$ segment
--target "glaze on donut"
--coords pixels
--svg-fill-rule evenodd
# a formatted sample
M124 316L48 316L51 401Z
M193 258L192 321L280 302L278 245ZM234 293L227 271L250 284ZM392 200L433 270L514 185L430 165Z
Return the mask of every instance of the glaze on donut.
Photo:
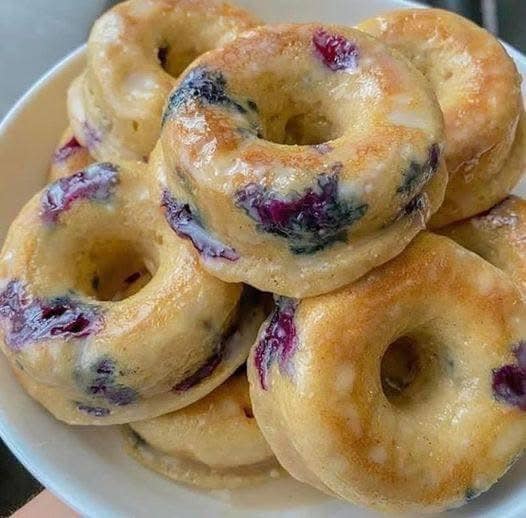
M82 170L91 164L96 161L91 156L87 148L80 144L69 126L64 132L60 139L58 144L53 154L49 174L49 181L51 182L63 177L69 176L75 172Z
M445 237L422 233L397 257L341 291L300 301L280 297L275 311L262 328L248 361L251 400L258 424L281 465L296 478L352 502L385 511L425 512L441 510L458 505L486 490L504 474L526 445L526 308L516 287L502 271Z
M444 115L446 139L445 158L450 177L444 204L431 220L432 227L438 227L472 216L490 208L507 196L518 181L523 171L526 152L524 137L514 151L521 154L522 168L503 168L515 141L517 124L524 111L520 87L521 78L512 59L495 37L469 20L451 12L437 9L408 9L388 13L361 23L357 27L371 34L402 52L427 77L435 91Z
M72 424L114 424L149 418L184 407L207 394L231 375L244 361L264 314L260 308L242 296L242 286L222 283L202 270L189 244L175 235L166 225L161 211L153 205L143 165L98 163L49 185L26 205L10 228L0 259L0 329L3 350L27 391L59 419Z
M256 20L248 13L221 0L130 0L118 4L96 21L89 37L87 55L88 61L86 70L71 86L68 97L69 116L76 138L99 160L118 158L138 160L147 159L158 138L163 104L178 76L193 59L202 53L231 41L241 32L256 25Z
M526 202L513 194L486 213L441 229L441 233L449 237L468 249L476 253L508 274L517 283L526 301Z
M146 466L174 480L206 488L226 489L249 485L266 479L279 477L282 471L258 427L252 411L245 371L236 374L203 399L181 410L149 420L131 423L124 428L128 452Z
M179 235L184 234L177 219L195 219L215 243L220 243L224 253L206 253L197 245L203 267L226 282L243 281L265 291L299 297L321 294L346 284L401 252L442 202L447 174L441 158L443 140L441 111L426 81L407 61L364 33L340 26L282 25L262 27L246 33L233 43L198 58L182 76L166 103L161 143L167 174L155 173L163 191L162 204L181 208L170 222Z

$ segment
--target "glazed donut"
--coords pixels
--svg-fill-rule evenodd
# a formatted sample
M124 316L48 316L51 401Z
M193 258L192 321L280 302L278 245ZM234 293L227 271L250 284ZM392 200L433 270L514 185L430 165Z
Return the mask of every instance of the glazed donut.
M503 272L447 238L422 232L400 255L343 290L298 302L287 298L279 298L277 309L261 330L248 361L251 400L256 420L281 465L294 477L347 500L384 511L435 511L459 505L490 487L507 470L526 445L526 308L516 287Z
M127 450L136 459L148 467L174 480L206 488L226 489L249 485L259 481L280 476L281 469L259 429L253 415L249 395L245 370L232 377L203 399L181 410L149 420L132 423L124 428Z
M64 132L60 139L58 144L53 154L49 174L49 181L51 182L63 177L69 176L75 172L82 170L95 161L91 156L87 148L80 144L69 126Z
M466 248L476 253L492 264L505 272L516 282L526 301L526 201L516 196L511 195L488 212L465 221L445 227L440 232L454 240Z
M244 10L232 6L221 0L130 0L117 5L103 15L94 25L88 41L86 70L71 86L68 96L68 108L70 121L77 139L98 160L117 158L139 160L147 158L159 136L162 107L167 96L175 83L175 79L193 59L202 53L231 41L241 32L256 25L256 20Z
M143 163L122 164L98 163L49 185L26 205L11 226L0 257L0 331L2 348L26 390L60 420L73 424L114 424L149 418L184 407L207 394L226 379L244 362L264 315L263 310L242 296L242 286L222 283L202 270L188 243L180 239L166 226L161 211L152 206Z
M207 253L197 244L203 268L227 282L242 281L265 291L301 298L327 292L351 281L398 254L425 224L427 219L442 203L447 174L441 158L442 140L442 117L435 97L424 78L408 61L364 33L346 27L307 25L264 26L241 35L235 42L201 56L184 73L166 103L161 143L168 175L156 175L163 190L163 205L172 207L166 213L170 224L180 236L188 216L200 224L200 234L221 245L222 253Z
M515 140L518 121L524 111L520 87L521 78L512 59L495 37L472 22L454 13L437 9L407 9L393 12L359 23L358 28L370 33L405 54L428 79L436 93L444 115L446 139L445 158L450 177L444 204L431 220L431 226L436 228L472 216L490 208L507 196L518 181L524 169L526 146L524 141L513 150L523 157L514 165L523 167L503 168Z

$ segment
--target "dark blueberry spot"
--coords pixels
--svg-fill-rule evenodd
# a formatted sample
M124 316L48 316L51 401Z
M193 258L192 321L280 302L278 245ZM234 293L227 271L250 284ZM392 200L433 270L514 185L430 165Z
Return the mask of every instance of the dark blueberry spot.
M53 161L56 163L61 162L65 160L75 153L82 149L82 146L74 136L70 140L55 152L53 156Z
M96 417L106 417L111 413L110 409L103 407L98 407L87 405L81 403L77 403L77 409L82 412L86 413L89 415Z
M406 206L404 206L401 212L400 217L408 216L413 214L417 212L421 212L425 211L427 207L425 195L419 194L413 198Z
M202 381L210 376L221 362L224 350L220 349L213 354L194 372L173 387L173 391L179 392L186 391L197 385Z
M110 358L103 358L91 366L87 374L77 373L77 378L79 383L87 394L91 396L103 398L107 402L116 406L124 406L135 402L138 398L137 392L133 389L118 382L117 367L115 361Z
M329 33L320 27L315 32L312 39L313 44L316 50L317 55L329 69L333 71L346 70L355 70L358 64L359 53L356 45L341 35Z
M313 188L309 187L302 194L294 192L286 196L280 194L259 184L250 184L236 193L235 200L237 206L245 210L248 216L258 223L259 230L280 236L288 240L290 250L296 254L310 254L320 250L337 241L345 241L347 228L363 217L368 208L367 204L360 203L355 200L344 200L339 197L338 186L338 167L334 166L335 173L329 175L323 174L317 177L317 185Z
M402 184L398 187L397 192L405 197L412 197L417 193L426 185L436 172L438 168L440 153L440 149L438 144L434 144L429 148L428 158L423 164L413 161L409 165L407 169L403 173L403 177Z
M135 442L134 447L136 447L143 446L147 444L146 440L138 433L130 428L129 431Z
M522 369L526 370L526 341L522 340L521 340L514 349L514 353L517 359L517 361L519 365Z
M328 143L323 143L319 144L315 144L311 146L312 148L322 155L326 154L332 151L333 150L332 146Z
M139 272L135 272L129 276L123 281L128 284L132 284L139 280L141 276L141 273Z
M253 413L252 408L248 407L243 407L243 411L245 416L249 419L253 419L254 418L254 414Z
M467 488L465 492L465 499L466 501L470 501L477 497L480 493L481 492L479 492L473 488Z
M227 93L227 85L225 77L221 72L210 70L203 66L199 66L189 71L174 90L170 93L163 116L162 122L163 126L170 117L182 106L187 102L192 100L201 104L218 105L235 110L241 113L246 113L246 109L240 104L234 101Z
M118 168L112 164L106 163L89 165L86 169L68 177L62 178L50 184L44 192L41 203L41 216L46 223L56 223L60 215L67 210L78 200L85 199L95 201L106 201L110 199L118 182Z
M100 133L86 121L83 124L83 129L84 137L86 141L86 145L89 150L95 147L102 141L102 137Z
M297 301L284 297L277 297L275 309L266 324L262 335L256 346L254 357L254 363L258 373L261 386L266 391L268 387L268 373L273 363L277 360L281 374L290 374L290 363L297 347L297 334L294 321L294 317L297 307Z
M84 338L99 331L103 324L102 310L97 306L84 303L73 299L68 296L50 299L31 298L21 281L10 281L0 296L0 315L5 325L5 342L12 349L16 351L28 344L58 337L64 340L75 338Z
M496 399L507 404L518 407L522 410L526 410L526 341L520 341L518 345L513 349L518 363L505 365L492 371L492 387Z
M174 386L172 390L176 392L186 391L197 385L212 374L222 361L228 342L237 331L237 326L232 324L228 329L219 339L215 350L205 362L195 371L187 376L180 382Z
M159 47L157 53L157 57L160 64L163 69L166 69L168 53L169 49L167 46L162 46L164 47Z
M258 112L259 110L257 103L252 100L248 100L247 103L247 107L248 105L249 109L255 112Z
M235 250L223 244L207 232L204 228L199 218L192 211L189 205L180 202L173 198L169 192L165 190L162 195L161 206L165 208L165 217L170 226L176 233L179 236L186 239L190 239L194 247L202 254L207 257L216 258L220 257L232 261L236 261L239 257Z

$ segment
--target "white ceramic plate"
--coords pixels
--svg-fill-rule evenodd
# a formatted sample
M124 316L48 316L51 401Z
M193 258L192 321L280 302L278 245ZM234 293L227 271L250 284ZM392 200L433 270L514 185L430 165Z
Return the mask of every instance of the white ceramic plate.
M291 480L279 480L256 488L226 492L201 492L178 485L141 467L123 453L117 428L75 428L64 425L55 420L23 392L14 379L5 361L0 358L0 435L25 466L49 489L83 515L100 517L129 516L217 516L324 517L375 516L375 514L332 499ZM70 81L83 67L83 49L78 49L41 79L18 103L0 126L0 240L2 240L10 223L22 205L43 185L53 148L66 123L65 92ZM318 21L351 24L385 10L410 5L398 0L238 0L238 4L244 5L269 22L302 21ZM493 489L470 504L448 516L473 516L512 517L526 516L526 457ZM514 50L509 50L522 71L526 73L526 59ZM526 195L526 184L519 191Z

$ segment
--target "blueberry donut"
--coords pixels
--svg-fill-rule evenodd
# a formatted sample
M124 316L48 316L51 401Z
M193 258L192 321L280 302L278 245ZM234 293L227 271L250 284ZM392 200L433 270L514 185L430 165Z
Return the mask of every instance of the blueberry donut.
M522 292L524 298L526 301L526 201L516 196L510 196L489 211L465 221L450 225L441 229L441 233L453 239L466 248L476 253L511 276Z
M166 97L174 85L175 79L195 57L234 39L239 33L255 25L256 21L250 14L221 0L130 0L118 4L106 13L94 24L88 42L86 71L71 85L68 97L68 112L75 136L98 160L106 160L112 157L139 160L147 158L159 136L162 107Z
M243 369L203 399L181 410L149 420L131 423L124 428L128 452L146 466L176 481L207 488L225 489L249 485L266 479L280 476L282 471L259 429L252 412L246 375Z
M244 362L264 315L249 295L243 296L241 285L222 283L202 270L189 244L175 235L166 225L161 210L152 204L143 163L122 164L96 163L75 174L50 184L26 205L11 226L0 257L0 345L26 390L60 420L73 424L114 424L149 418L184 407L207 394L225 380Z
M261 330L248 361L251 401L259 426L281 465L298 479L345 500L384 511L411 512L437 511L461 504L487 489L508 470L526 444L526 308L516 287L502 271L447 238L422 232L401 255L344 289L322 296L299 301L280 297L277 308Z
M75 172L82 170L95 161L91 156L88 149L80 144L69 126L64 132L60 139L58 144L53 154L49 174L49 181L54 181L65 176L69 176Z
M167 213L168 222L179 235L184 235L184 218L191 217L212 241L221 243L223 254L208 253L196 245L203 267L226 282L243 281L262 290L300 298L327 292L352 281L402 251L442 202L447 174L442 159L443 130L440 109L426 80L407 60L366 34L347 27L308 25L265 26L246 33L233 43L199 57L182 76L169 97L164 111L161 141L168 176L157 175L163 190L163 205L172 207Z
M526 153L524 142L512 149L517 138L517 125L524 112L520 88L521 78L513 61L495 37L472 22L454 13L437 9L408 9L388 13L359 24L359 28L377 37L406 55L419 70L427 77L435 91L444 115L446 139L445 158L450 177L444 204L430 222L434 228L472 216L490 208L507 196L519 179L524 169L504 167L511 150L522 155L523 166Z

